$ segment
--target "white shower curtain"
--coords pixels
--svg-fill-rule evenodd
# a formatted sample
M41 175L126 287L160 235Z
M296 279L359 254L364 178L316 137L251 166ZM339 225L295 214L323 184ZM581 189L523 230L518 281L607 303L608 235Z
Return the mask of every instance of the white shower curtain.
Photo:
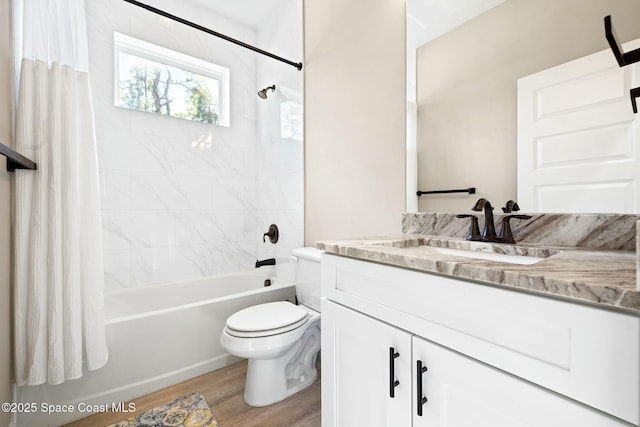
M83 0L13 0L14 57L19 63L19 85L16 112L15 148L37 162L38 171L16 171L15 204L15 353L16 381L18 385L56 384L83 376L83 361L89 370L98 369L106 363L108 355L105 336L103 287L104 281L98 175L94 126L88 76L87 39Z

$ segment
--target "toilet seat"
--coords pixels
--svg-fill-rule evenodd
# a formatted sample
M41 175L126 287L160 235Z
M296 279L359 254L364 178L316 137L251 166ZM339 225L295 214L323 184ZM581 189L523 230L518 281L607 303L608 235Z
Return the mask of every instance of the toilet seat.
M277 301L258 305L246 308L237 312L228 318L225 329L229 335L244 338L248 338L263 337L285 333L298 328L306 323L308 319L308 314L306 310L287 301Z

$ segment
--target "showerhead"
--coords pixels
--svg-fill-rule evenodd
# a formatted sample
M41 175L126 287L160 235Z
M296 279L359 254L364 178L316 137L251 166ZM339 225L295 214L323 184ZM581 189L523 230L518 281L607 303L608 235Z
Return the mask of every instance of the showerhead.
M276 91L275 90L276 86L275 85L271 85L257 92L259 97L263 99L267 99L267 94L268 90Z

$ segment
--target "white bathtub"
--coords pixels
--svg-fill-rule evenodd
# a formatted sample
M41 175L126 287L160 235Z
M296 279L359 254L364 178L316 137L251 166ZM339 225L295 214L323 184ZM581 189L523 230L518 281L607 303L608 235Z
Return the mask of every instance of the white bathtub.
M239 360L225 352L219 343L219 338L228 316L245 307L270 301L295 299L295 288L292 282L276 277L270 277L270 268L129 290L105 296L106 331L110 357L106 366L93 372L85 372L83 378L56 386L45 385L18 388L18 401L32 403L71 404L77 409L73 412L44 414L40 411L18 416L19 426L56 426L91 414L77 412L86 404L109 404L123 402L228 365ZM264 280L271 279L271 287L264 287Z

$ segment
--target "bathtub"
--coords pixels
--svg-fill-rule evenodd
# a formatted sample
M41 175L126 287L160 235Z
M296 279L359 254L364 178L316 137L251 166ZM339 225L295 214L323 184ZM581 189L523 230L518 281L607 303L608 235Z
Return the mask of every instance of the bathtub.
M80 410L89 405L100 405L124 402L241 360L226 353L219 343L219 338L228 316L243 308L260 303L281 300L295 301L295 288L292 282L272 275L268 267L256 270L134 289L105 296L105 322L109 354L108 363L101 369L85 373L82 378L55 386L50 385L19 387L17 391L18 402L37 403L39 409L42 402L72 405L76 411L47 414L40 411L18 415L19 426L56 426L91 414ZM271 286L264 287L265 278L271 280Z

